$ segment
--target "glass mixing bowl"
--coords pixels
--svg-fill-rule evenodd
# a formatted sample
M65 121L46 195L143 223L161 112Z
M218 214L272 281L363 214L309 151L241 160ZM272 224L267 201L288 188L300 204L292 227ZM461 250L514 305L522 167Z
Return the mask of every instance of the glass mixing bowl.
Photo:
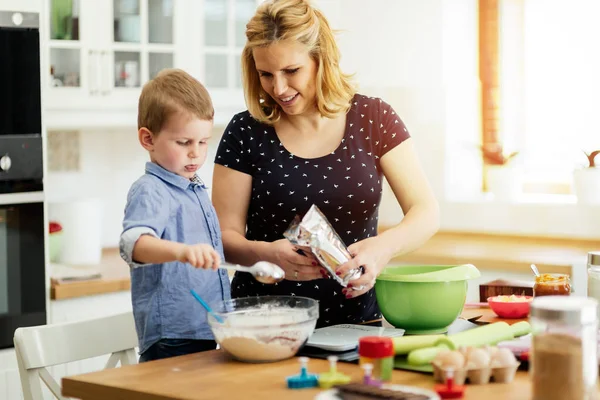
M216 341L221 348L240 361L251 362L273 362L293 357L306 342L314 330L319 315L318 306L318 301L310 298L294 296L262 296L241 298L211 303L214 313L223 320L222 324L212 315L208 314L208 322Z

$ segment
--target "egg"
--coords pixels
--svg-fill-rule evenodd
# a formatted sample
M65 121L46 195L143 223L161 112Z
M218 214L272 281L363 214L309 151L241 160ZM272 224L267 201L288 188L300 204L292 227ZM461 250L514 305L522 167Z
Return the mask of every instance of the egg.
M486 345L482 348L485 349L488 353L489 355L492 360L494 359L496 353L498 352L499 348L495 346Z
M463 368L465 363L465 357L458 351L454 351L444 350L437 354L436 359L435 357L434 362L442 368L446 368L459 369Z
M492 359L492 365L495 367L506 367L514 365L517 361L516 358L510 349L506 348L499 348L497 352L494 355Z
M472 369L478 369L490 366L490 356L488 352L484 349L480 348L473 348L469 353L467 361L467 368Z

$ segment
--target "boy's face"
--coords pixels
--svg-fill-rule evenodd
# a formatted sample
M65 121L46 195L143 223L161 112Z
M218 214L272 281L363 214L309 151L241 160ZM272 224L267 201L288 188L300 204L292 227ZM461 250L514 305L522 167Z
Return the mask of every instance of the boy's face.
M205 161L207 154L208 140L210 139L213 126L213 121L201 120L196 117L182 114L177 114L169 118L162 130L157 134L152 136L152 143L149 149L151 160L169 171L188 179L192 178Z

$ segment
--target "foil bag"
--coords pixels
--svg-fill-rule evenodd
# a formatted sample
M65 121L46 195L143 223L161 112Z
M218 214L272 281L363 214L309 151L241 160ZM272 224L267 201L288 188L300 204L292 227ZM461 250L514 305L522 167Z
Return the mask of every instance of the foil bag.
M297 216L290 224L284 235L292 244L299 246L309 247L312 253L333 278L343 286L346 287L349 281L359 278L363 272L363 267L350 270L343 276L338 276L335 271L338 266L346 262L352 258L346 246L325 216L314 203L303 217Z

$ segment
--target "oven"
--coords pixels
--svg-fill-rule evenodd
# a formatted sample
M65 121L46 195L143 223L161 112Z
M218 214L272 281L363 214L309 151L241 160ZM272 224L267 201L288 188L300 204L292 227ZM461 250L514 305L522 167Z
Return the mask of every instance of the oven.
M0 252L0 349L12 347L14 330L19 327L46 324L46 289L44 240L45 236L45 220L44 213L42 131L39 17L38 13L0 12Z

